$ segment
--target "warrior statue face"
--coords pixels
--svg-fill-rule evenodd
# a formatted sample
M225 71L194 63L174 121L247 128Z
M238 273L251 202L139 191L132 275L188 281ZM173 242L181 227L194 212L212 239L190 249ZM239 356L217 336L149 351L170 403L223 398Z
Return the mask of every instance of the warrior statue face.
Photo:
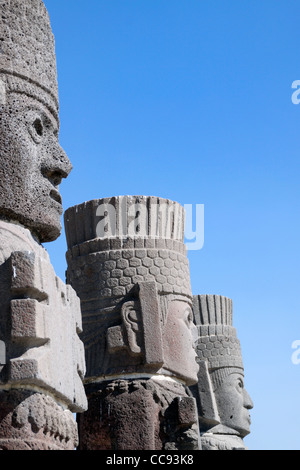
M188 303L180 300L176 300L169 303L168 313L162 335L163 337L164 363L164 368L172 372L175 372L177 376L183 379L189 385L199 380L197 375L199 367L196 361L196 352L195 347L198 337L197 328L193 322L193 315L191 307Z
M227 376L219 387L214 391L215 395L221 424L226 426L238 432L242 438L249 434L251 422L249 410L253 408L253 403L244 386L244 379L243 375L235 372Z
M109 345L109 352L114 355L119 354L119 363L124 357L124 347L131 357L142 357L148 371L173 377L182 381L188 386L197 382L199 366L196 360L196 352L195 347L197 340L197 328L193 321L193 314L190 304L181 297L180 301L176 296L171 300L164 296L164 302L160 303L159 314L154 314L157 303L153 301L155 297L155 288L152 289L153 296L149 302L149 298L143 298L143 293L140 292L140 301L127 301L122 306L122 316L123 326L113 327L108 330L107 344ZM143 285L151 285L155 287L155 283L150 282ZM126 363L122 367L123 373L126 368Z
M72 167L65 153L59 144L58 138L59 124L47 107L37 100L20 93L8 93L6 97L6 104L0 107L0 213L5 217L19 222L31 230L41 242L54 241L60 234L61 229L62 201L59 191L59 186L63 178L67 177Z

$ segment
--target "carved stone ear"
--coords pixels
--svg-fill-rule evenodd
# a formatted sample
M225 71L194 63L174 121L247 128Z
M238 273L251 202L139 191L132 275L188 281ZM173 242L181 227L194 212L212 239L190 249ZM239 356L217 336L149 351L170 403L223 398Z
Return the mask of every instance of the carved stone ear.
M138 300L131 300L124 303L121 308L121 312L122 324L112 327L107 330L107 349L110 354L115 353L122 350L126 350L131 356L138 356L142 354L142 326L140 308Z
M134 300L130 300L124 303L121 308L122 325L109 328L107 332L107 347L109 352L112 353L123 350L127 350L131 356L143 356L143 362L147 369L152 372L159 370L162 366L164 362L160 315L160 309L157 291L155 282L139 282L132 293Z
M129 350L129 354L134 356L142 354L142 329L143 329L139 302L135 300L131 300L133 301L128 301L123 304L121 310L121 314L123 322L123 326L126 333L126 337Z

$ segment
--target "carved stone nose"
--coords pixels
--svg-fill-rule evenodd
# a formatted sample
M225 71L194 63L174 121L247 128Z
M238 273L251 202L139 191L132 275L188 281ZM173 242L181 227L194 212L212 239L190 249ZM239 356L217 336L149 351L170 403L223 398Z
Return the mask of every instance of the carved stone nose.
M244 407L249 410L253 409L254 405L252 400L247 391L244 388Z
M42 174L55 186L59 186L63 178L67 178L73 168L71 163L63 149L59 146L53 150L52 158L49 158L49 155L47 155L47 159L42 163Z

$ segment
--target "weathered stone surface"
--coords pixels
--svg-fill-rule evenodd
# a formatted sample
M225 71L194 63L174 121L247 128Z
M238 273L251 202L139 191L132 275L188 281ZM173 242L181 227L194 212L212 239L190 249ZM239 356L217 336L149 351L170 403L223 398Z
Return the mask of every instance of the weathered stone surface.
M193 305L194 316L199 335L197 347L197 353L199 365L198 385L190 387L197 401L201 434L201 441L203 450L223 450L246 449L242 439L250 432L250 417L249 410L253 408L253 403L244 386L244 371L240 343L237 337L236 329L232 325L233 318L232 311L232 301L226 297L211 295L194 296Z
M46 390L50 390L74 412L79 412L86 409L87 404L82 380L85 372L85 367L83 345L78 335L82 330L80 302L72 288L64 283L56 276L45 249L35 241L29 230L15 224L0 221L0 239L1 243L0 258L0 282L1 290L0 305L1 309L0 324L0 336L5 345L6 355L5 365L0 372L0 385L21 385L29 387L34 385Z
M40 243L55 240L61 232L62 201L59 191L60 182L70 174L72 166L59 144L59 111L54 40L47 11L41 0L0 0L1 17L0 22L0 222L0 442L0 448L9 450L26 449L42 450L55 449L73 449L77 442L77 428L71 413L86 410L87 402L82 382L85 370L83 345L78 335L81 331L80 301L71 287L66 285L56 276L46 251Z
M197 408L194 398L188 397L184 386L171 380L160 381L153 379L132 379L128 380L117 380L107 383L86 386L89 400L89 408L87 412L78 416L80 441L79 450L199 450L200 442L199 437Z
M164 199L140 196L129 196L92 201L66 210L65 223L68 246L67 260L68 264L67 278L81 300L83 320L83 332L81 336L85 346L87 371L85 378L85 386L89 399L89 410L80 417L80 448L91 449L160 449L197 448L194 435L197 425L190 416L196 405L194 399L188 396L186 386L196 383L198 368L194 346L197 336L197 330L193 322L191 291L188 260L183 242L184 212L179 204ZM180 381L181 393L177 395L175 386L166 410L162 404L163 384L160 389L154 381L157 376L162 380L161 384ZM165 438L163 433L172 420L174 429L184 429L180 436ZM99 420L98 408L109 411ZM117 380L122 380L120 387L114 388ZM112 394L108 392L111 386L116 390ZM178 395L183 401L177 401Z
M207 433L202 435L201 440L202 450L207 451L222 451L243 450L247 450L242 440L239 436L235 436L231 434L227 434L226 432L218 434Z
M43 394L24 390L11 390L9 391L0 391L0 450L73 450L78 441L77 427L71 412L62 408L50 397Z
M85 347L87 371L85 380L100 379L122 373L161 373L179 378L189 384L195 381L197 367L193 345L196 335L192 320L191 303L192 297L188 262L182 229L184 225L184 210L179 204L159 198L138 196L114 198L94 201L66 210L65 223L68 245L67 259L68 263L67 279L79 296L83 318L83 332L82 337ZM130 223L137 227L144 226L143 231L139 230L137 238L124 235L122 239L118 230L121 224L125 231L130 231ZM108 230L102 230L102 237L95 238L99 224ZM128 223L129 215L138 213L133 222ZM119 214L120 207L125 207L127 212ZM183 328L186 324L186 333L181 336L180 332ZM155 209L151 210L151 205L155 202ZM184 345L182 337L188 338ZM145 207L149 211L146 218ZM162 204L163 212L158 211ZM186 317L184 323L180 316ZM129 318L134 313L135 317Z
M128 238L128 249L135 247L148 248L158 248L162 240L177 240L181 246L184 239L184 223L185 217L184 208L179 204L171 200L150 196L117 196L119 197L103 198L85 202L67 210L65 216L66 235L69 248L97 239L102 239L104 245L97 251L103 251L107 249L116 250L121 247L121 242L124 249ZM147 246L143 245L147 238Z
M6 363L6 347L4 341L0 341L0 367L5 365Z
M39 87L35 92L35 97L40 101L43 97L43 91L49 95L48 99L52 98L53 102L53 106L58 112L58 93L54 36L52 34L49 17L48 13L42 0L28 0L24 1L18 0L1 0L0 4L2 16L1 19L1 71L8 75L11 80L16 77L22 79L27 82L27 87L34 86Z
M0 24L1 49L0 62L0 216L18 221L33 231L42 242L57 239L61 230L62 203L59 191L59 185L62 179L68 176L72 167L58 140L59 123L58 116L58 101L56 64L54 40L47 11L41 0L29 0L25 2L18 0L1 0L0 5L2 14Z

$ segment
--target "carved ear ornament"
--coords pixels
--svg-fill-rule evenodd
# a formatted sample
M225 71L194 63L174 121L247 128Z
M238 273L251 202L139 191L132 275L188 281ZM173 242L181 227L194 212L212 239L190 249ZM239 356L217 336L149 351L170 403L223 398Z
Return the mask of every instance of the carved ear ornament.
M196 391L195 395L198 403L200 424L212 427L220 424L220 419L211 381L207 363L206 361L200 361L199 362L198 383L192 388Z
M107 334L107 345L109 353L113 353L124 349L128 349L130 355L144 355L144 363L159 368L163 365L163 359L162 338L159 301L155 282L142 282L135 285L132 294L133 296L138 295L138 297L124 302L121 307L121 314L122 324L108 329Z

